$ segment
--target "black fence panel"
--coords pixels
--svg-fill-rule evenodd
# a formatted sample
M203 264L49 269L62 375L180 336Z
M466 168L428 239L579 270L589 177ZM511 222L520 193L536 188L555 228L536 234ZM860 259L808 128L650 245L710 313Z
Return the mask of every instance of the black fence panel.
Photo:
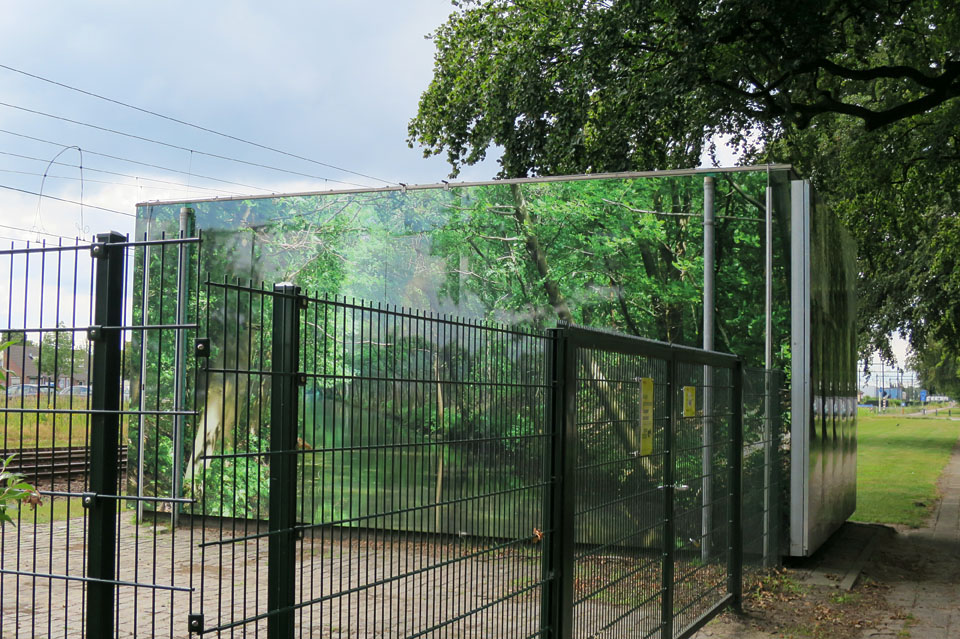
M544 503L551 484L545 466L552 438L547 416L552 397L546 358L552 343L545 333L337 299L306 297L301 340L304 382L299 433L298 521L303 540L297 552L297 628L353 636L479 636L532 637L542 633L539 610L543 581Z
M200 239L133 241L107 234L92 245L0 250L0 270L9 290L5 304L3 367L21 378L8 380L2 399L3 449L15 455L10 464L37 488L37 495L9 511L16 524L0 527L0 626L4 637L348 636L353 637L687 637L725 606L739 604L744 556L757 565L776 561L779 550L785 440L782 373L742 370L738 358L569 325L544 332L305 293L292 285L265 286L236 281L211 282L182 270L190 251L200 251Z
M197 240L164 239L134 243L116 234L103 234L90 244L28 246L0 251L0 273L7 295L0 296L1 342L0 361L5 372L0 400L4 457L13 456L8 466L35 488L35 494L5 511L14 521L0 527L0 631L4 637L150 637L186 635L186 617L177 621L175 611L187 610L190 588L190 549L185 532L155 518L154 513L169 513L186 500L167 489L141 491L135 478L141 459L138 432L155 438L159 421L190 412L167 403L150 404L145 400L146 388L130 388L131 371L141 366L140 345L148 334L175 333L189 328L160 320L152 326L133 312L134 285L132 263L152 251L168 277L177 277L177 253Z

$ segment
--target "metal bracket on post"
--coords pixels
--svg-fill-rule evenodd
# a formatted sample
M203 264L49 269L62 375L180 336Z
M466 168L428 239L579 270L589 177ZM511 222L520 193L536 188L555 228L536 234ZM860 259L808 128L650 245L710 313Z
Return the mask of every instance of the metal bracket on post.
M89 494L84 495L83 503L88 512L89 527L86 563L89 580L86 585L86 637L109 637L115 634L116 585L111 582L115 580L117 524L117 499L96 499L97 495L114 496L118 489L118 455L122 385L122 354L121 331L117 328L123 324L123 305L117 302L124 296L124 247L111 245L125 243L125 236L118 233L99 234L90 254L97 260L94 289L94 325L87 331L93 345L91 391L90 447Z
M267 596L268 618L268 636L272 639L292 639L294 635L294 620L297 524L296 520L298 399L299 395L300 313L304 302L299 287L285 283L274 286L272 348L272 379L269 488L268 592Z
M210 356L211 343L209 338L196 338L194 346L194 355L198 358L209 358Z
M190 634L203 634L204 619L202 614L190 614L188 617L188 630Z

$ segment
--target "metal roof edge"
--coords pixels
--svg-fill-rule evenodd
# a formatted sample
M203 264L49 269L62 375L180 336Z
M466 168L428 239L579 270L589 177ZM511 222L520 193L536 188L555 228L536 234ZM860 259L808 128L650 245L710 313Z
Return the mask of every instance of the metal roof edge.
M611 179L626 179L672 177L764 171L762 170L789 171L795 178L797 174L792 164L764 164L758 165L727 167L702 167L698 168L606 173L596 173L487 180L483 181L455 182L443 182L430 184L406 185L371 188L344 189L264 194L260 195L218 197L191 199L145 201L137 203L136 207L158 206L193 203L263 199L270 199L284 197L303 197L307 196L387 192L459 188L480 186L514 184L526 184Z

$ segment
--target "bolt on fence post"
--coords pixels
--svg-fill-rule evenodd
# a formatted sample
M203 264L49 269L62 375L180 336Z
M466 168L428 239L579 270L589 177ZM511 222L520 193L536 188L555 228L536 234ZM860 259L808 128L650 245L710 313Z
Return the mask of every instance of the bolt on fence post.
M738 612L742 612L743 537L742 522L742 463L743 441L743 363L738 359L733 370L733 382L731 404L730 453L730 470L729 529L730 546L728 554L728 589L732 597L732 606Z
M673 639L673 612L674 570L675 553L674 542L675 533L674 528L674 439L679 416L677 391L680 386L679 379L679 369L675 354L673 350L667 363L668 381L667 393L669 413L664 436L663 479L663 549L661 575L662 579L661 610L661 638Z
M546 473L550 483L544 506L544 524L550 532L542 557L542 577L544 581L541 597L541 629L548 628L552 639L568 639L572 636L574 527L575 496L574 489L576 422L576 376L574 349L567 329L562 326L550 331L549 373L552 396L549 405L548 424L551 429L550 444L546 452Z
M294 635L296 524L297 429L298 421L298 383L300 340L300 288L289 284L279 284L274 287L273 307L270 430L268 581L268 639L292 639Z
M118 453L120 424L122 360L121 326L123 322L124 246L111 246L124 243L126 238L118 233L99 234L90 252L96 261L94 297L94 325L89 332L93 344L91 382L90 451L89 494L83 501L88 513L87 577L86 612L86 637L113 637L116 587L114 569L116 562L117 500L110 498L98 499L100 495L115 496L118 490Z

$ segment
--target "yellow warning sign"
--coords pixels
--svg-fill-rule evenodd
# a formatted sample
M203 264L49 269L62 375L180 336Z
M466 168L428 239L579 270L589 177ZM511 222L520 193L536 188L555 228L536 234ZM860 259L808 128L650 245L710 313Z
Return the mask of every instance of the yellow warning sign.
M683 417L692 417L696 416L696 386L683 386Z
M640 422L641 444L640 454L644 456L652 454L653 450L654 410L654 389L653 378L641 378L641 418Z

